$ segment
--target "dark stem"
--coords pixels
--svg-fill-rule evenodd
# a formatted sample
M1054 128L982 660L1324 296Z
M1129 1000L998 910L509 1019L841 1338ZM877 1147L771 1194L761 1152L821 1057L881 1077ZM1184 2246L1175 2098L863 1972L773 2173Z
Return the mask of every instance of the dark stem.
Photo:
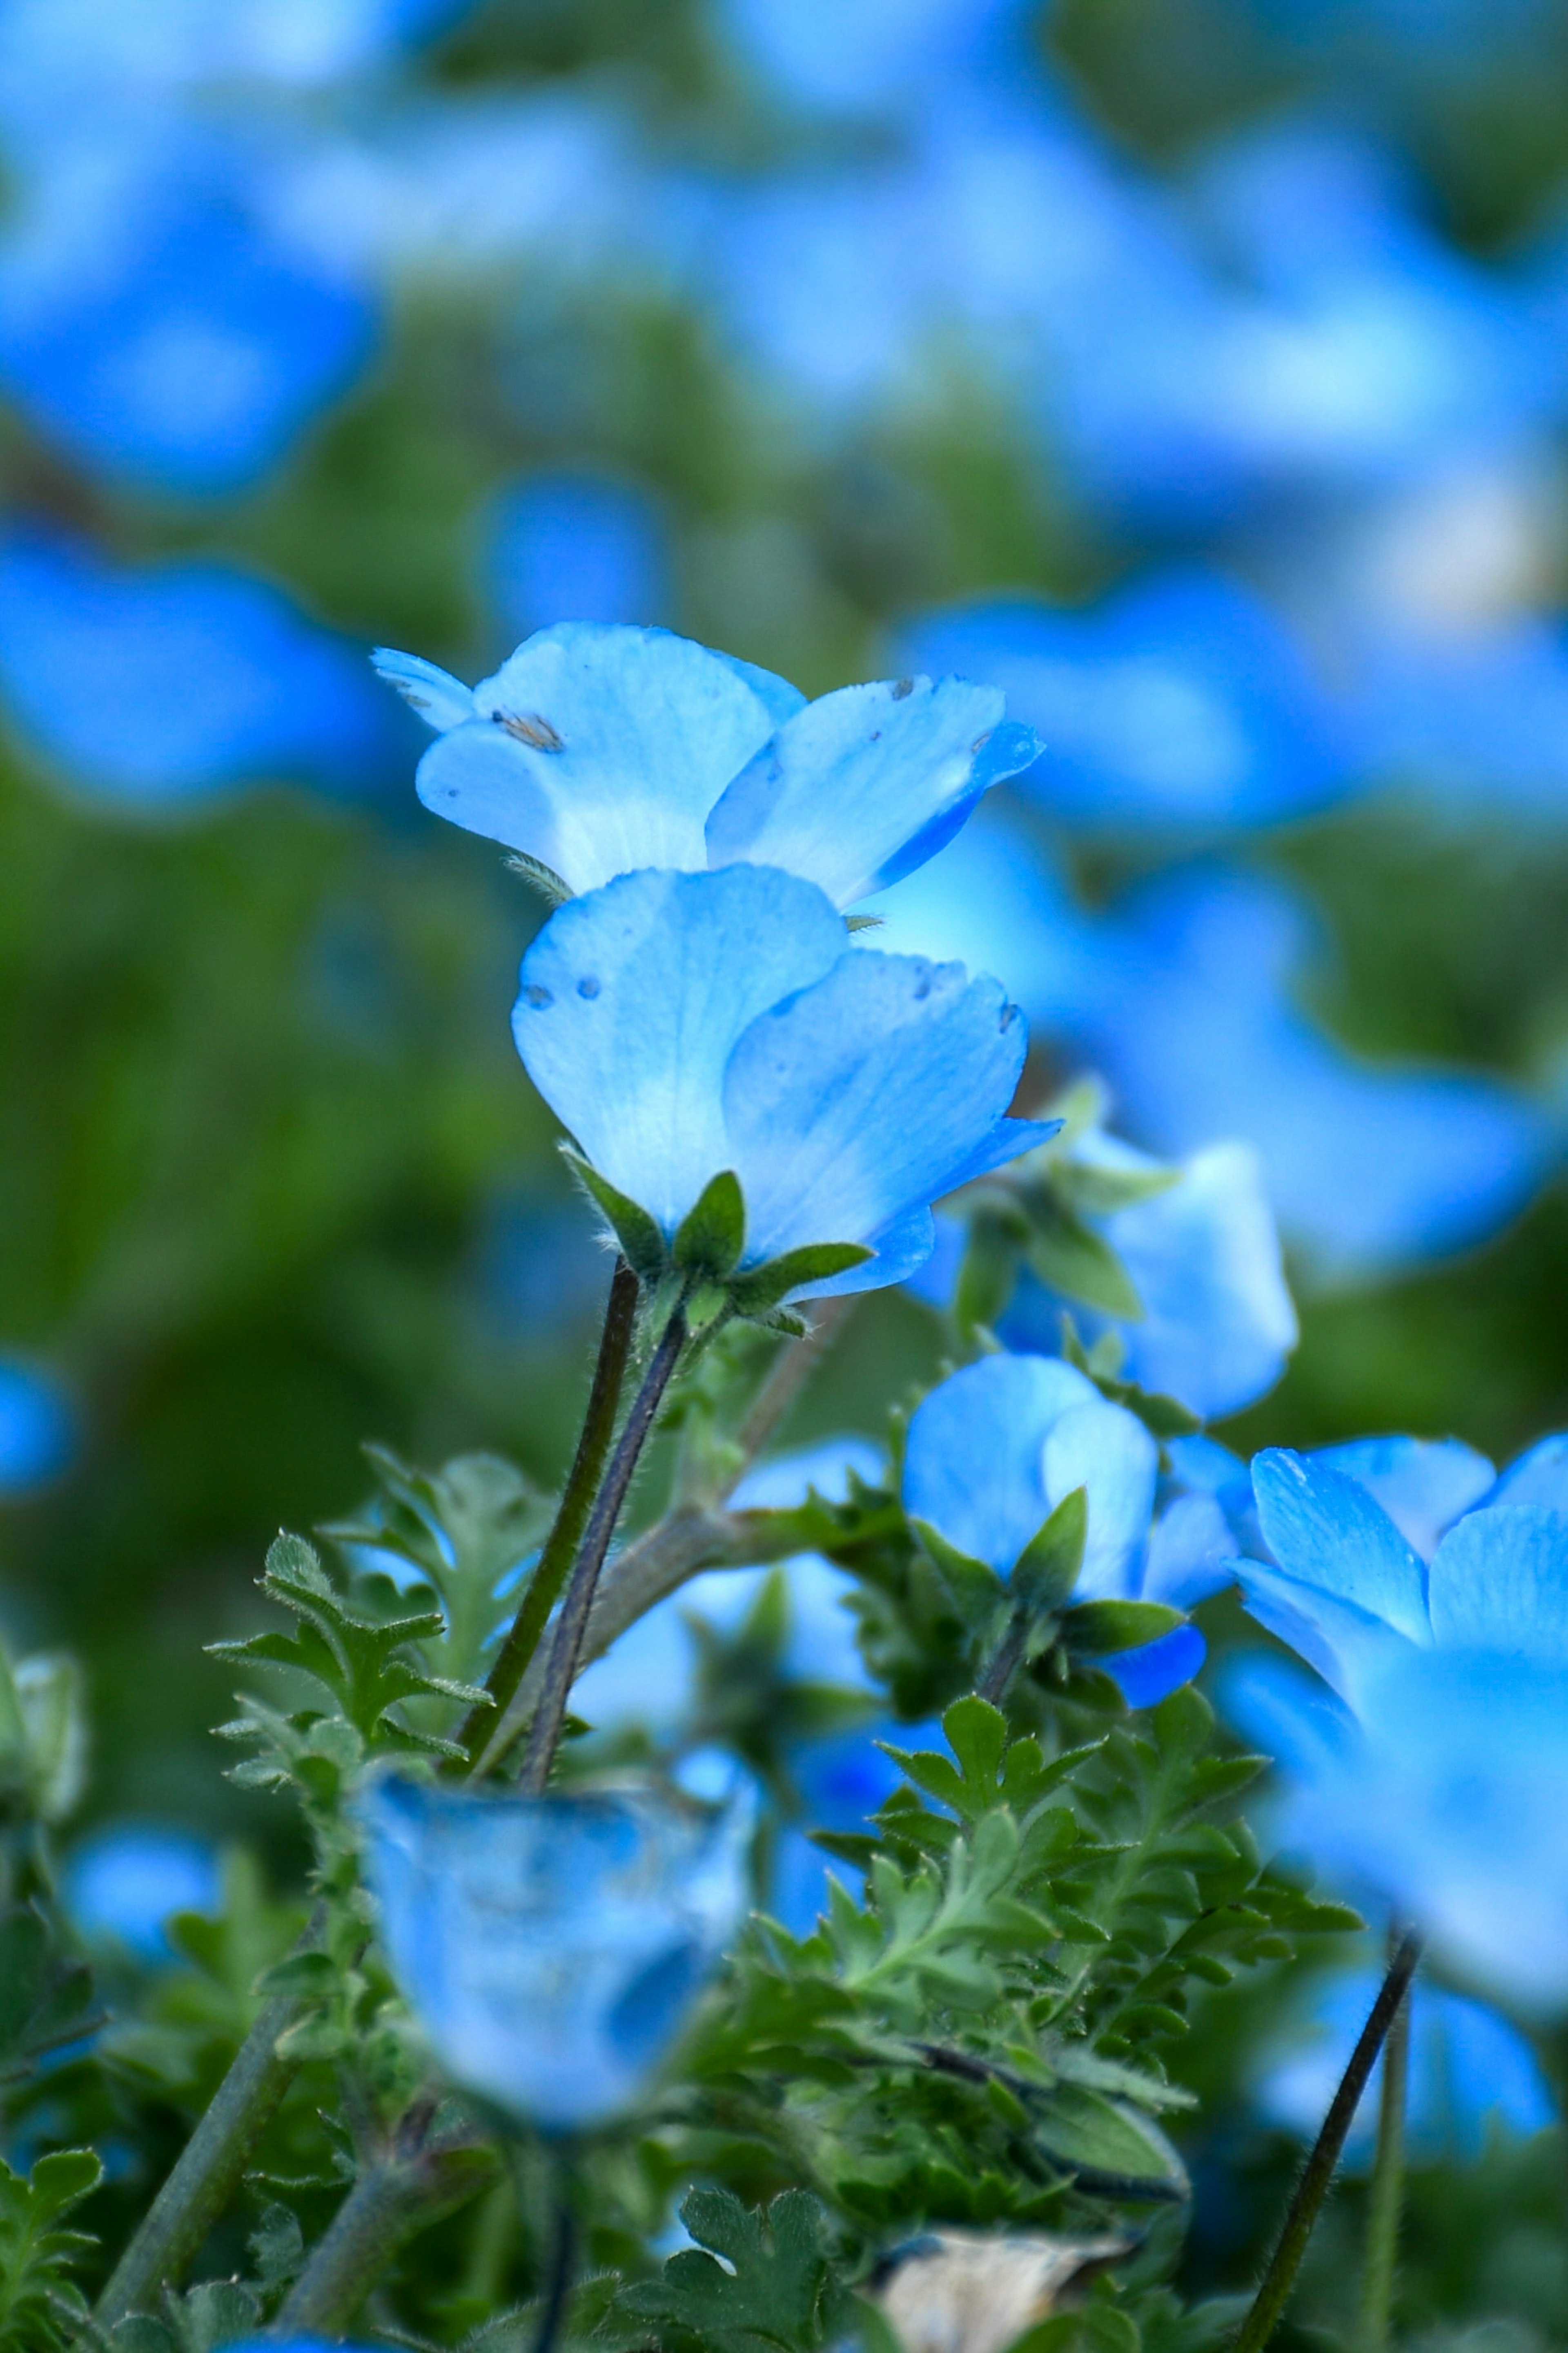
M576 1554L610 1451L634 1333L639 1293L638 1280L624 1259L618 1259L612 1277L596 1364L579 1441L555 1516L519 1611L491 1666L485 1686L492 1705L472 1709L456 1736L469 1758L469 1772L479 1764L491 1730L505 1714L535 1651Z
M551 2265L534 2353L553 2353L567 2306L575 2260L576 2232L573 2212L564 2194L558 2198L555 2214L555 2232Z
M1020 1609L1015 1611L1007 1630L993 1656L983 1670L976 1684L977 1695L999 1707L1007 1687L1023 1657L1029 1628L1029 1620L1026 1611Z
M302 2000L284 1997L268 2001L261 2010L192 2137L121 2256L96 2306L97 2321L108 2330L132 2311L146 2308L165 2279L177 2278L237 2189L251 2149L276 2111L296 2070L296 2063L278 2052L279 2040L305 2010ZM325 1927L324 1909L319 1905L295 1951L316 1950Z
M1405 2137L1411 2024L1411 2002L1407 2000L1400 2004L1389 2031L1384 2050L1376 2153L1369 2193L1362 2295L1357 2343L1361 2353L1384 2353L1388 2343L1393 2309L1405 2188Z
M1320 2211L1332 2180L1346 2137L1375 2062L1405 1997L1421 1952L1421 1937L1412 1931L1402 1938L1289 2206L1278 2244L1234 2347L1234 2353L1262 2353L1285 2307Z
M549 1653L539 1704L535 1711L520 1785L525 1794L542 1794L549 1778L601 1568L641 1453L686 1339L684 1309L676 1307L652 1356L590 1514Z

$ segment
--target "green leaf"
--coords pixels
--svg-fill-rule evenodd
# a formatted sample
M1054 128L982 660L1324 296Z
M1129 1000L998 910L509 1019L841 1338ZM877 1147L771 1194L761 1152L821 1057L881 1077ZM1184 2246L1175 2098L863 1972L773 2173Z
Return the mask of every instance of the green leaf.
M803 1286L821 1282L860 1265L876 1254L867 1245L845 1242L804 1246L732 1279L729 1290L735 1314L748 1317L762 1317L779 1306L790 1293Z
M744 1244L745 1208L741 1184L734 1172L725 1171L712 1177L676 1232L671 1253L674 1264L682 1271L721 1279L730 1274L740 1260Z
M1087 2188L1100 2183L1107 2194L1147 2198L1152 2201L1178 2201L1190 2195L1190 2184L1177 2153L1156 2125L1130 2104L1109 2097L1080 2084L1060 2083L1041 2107L1036 2129L1041 2147L1077 2174Z
M611 1226L629 1265L644 1282L656 1282L668 1267L668 1256L664 1237L656 1220L647 1211L617 1190L587 1160L566 1145L561 1146L564 1158Z
M69 2273L80 2256L95 2243L88 2235L62 2226L66 2216L99 2185L103 2168L94 2151L73 2148L38 2158L29 2176L19 2175L0 2160L0 2353L35 2353L68 2345L77 2334L71 2316L86 2309Z
M1032 1270L1051 1291L1121 1320L1139 1320L1143 1313L1142 1301L1117 1253L1104 1237L1050 1196L1037 1196L1031 1202L1031 1229L1025 1254Z
M1082 1217L1105 1217L1163 1195L1181 1181L1184 1173L1179 1166L1163 1165L1148 1168L1127 1168L1068 1158L1055 1163L1052 1172L1053 1183L1071 1208Z
M1088 1492L1082 1487L1074 1490L1058 1504L1015 1563L1008 1583L1016 1600L1033 1615L1047 1616L1059 1609L1067 1600L1080 1575L1088 1527Z
M680 2208L681 2220L700 2250L685 2250L668 2259L660 2280L636 2284L622 2292L615 2309L654 2325L661 2343L696 2336L718 2353L806 2353L825 2343L837 2316L829 2284L822 2209L816 2199L799 2189L784 2191L763 2213L749 2211L726 2189L694 2190Z
M1062 1634L1069 1651L1090 1656L1121 1652L1150 1643L1186 1622L1184 1613L1165 1604L1120 1600L1094 1600L1075 1605L1062 1614Z
M46 1916L35 1905L23 1903L0 1914L0 2083L25 2078L45 2053L83 2035L93 2024L91 1974L82 1963L61 1953Z

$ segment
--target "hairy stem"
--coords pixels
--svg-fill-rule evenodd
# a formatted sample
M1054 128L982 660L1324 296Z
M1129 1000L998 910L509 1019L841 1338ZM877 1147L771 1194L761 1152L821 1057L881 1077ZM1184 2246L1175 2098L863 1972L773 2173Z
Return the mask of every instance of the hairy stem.
M1405 2188L1405 2137L1412 2008L1407 1999L1400 2004L1389 2030L1384 2051L1376 2152L1369 2194L1361 2304L1357 2338L1358 2353L1386 2353L1393 2307Z
M1019 1609L1015 1612L1006 1630L992 1657L984 1668L976 1683L977 1695L999 1708L1007 1687L1023 1657L1029 1629L1028 1613Z
M124 2252L100 2297L95 2317L108 2330L129 2314L148 2307L164 2280L177 2278L237 2189L250 2151L278 2107L295 2072L294 2063L278 2053L279 2039L304 2009L300 2001L284 1997L268 2002L258 2015L207 2110Z
M1421 1939L1413 1932L1403 1936L1289 2203L1278 2243L1234 2347L1234 2353L1262 2353L1285 2307L1320 2211L1331 2185L1346 2137L1376 2059L1404 2000L1420 1954Z
M339 2336L349 2325L405 2242L458 2208L498 2179L499 2161L494 2154L466 2142L426 2146L424 2136L429 2121L430 2103L416 2103L404 2118L390 2146L366 2165L289 2294L273 2324L279 2334Z
M558 2198L554 2221L554 2238L540 2325L533 2353L553 2353L567 2307L576 2253L576 2232L574 2215L564 2193Z
M657 1345L589 1514L552 1640L519 1785L525 1793L542 1794L548 1782L601 1568L643 1449L687 1338L684 1310L677 1305Z
M609 1455L634 1334L639 1291L638 1280L623 1257L617 1260L611 1282L596 1363L581 1434L554 1520L516 1617L492 1664L485 1685L491 1705L473 1708L456 1736L469 1757L468 1771L478 1769L491 1746L490 1730L503 1718L536 1650L578 1549Z

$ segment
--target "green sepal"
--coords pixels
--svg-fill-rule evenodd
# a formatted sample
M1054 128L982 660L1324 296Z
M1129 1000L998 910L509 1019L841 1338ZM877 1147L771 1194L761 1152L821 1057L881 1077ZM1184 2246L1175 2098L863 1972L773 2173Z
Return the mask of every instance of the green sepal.
M1003 1583L990 1566L969 1556L948 1542L930 1522L916 1518L910 1524L923 1548L939 1573L967 1630L988 1642L996 1637L995 1619L1000 1615L1005 1624L1008 1602Z
M1026 1256L1032 1270L1051 1291L1121 1320L1140 1320L1143 1314L1142 1303L1121 1261L1108 1241L1058 1198L1044 1195L1030 1204L1033 1213Z
M1016 1603L1033 1615L1048 1615L1064 1608L1080 1573L1088 1531L1088 1501L1086 1488L1078 1487L1062 1499L1022 1552L1012 1568L1009 1583Z
M561 876L542 861L524 852L514 850L509 853L503 862L508 869L529 881L541 893L552 910L569 902L574 894Z
M734 1278L731 1284L731 1296L735 1314L750 1317L759 1317L780 1305L791 1292L808 1284L819 1282L859 1266L876 1254L866 1244L831 1242L804 1246Z
M1143 1390L1135 1384L1109 1376L1085 1348L1070 1316L1062 1315L1062 1353L1064 1359L1087 1374L1106 1399L1132 1412L1158 1440L1193 1434L1202 1430L1202 1419L1173 1396Z
M1061 1620L1063 1638L1070 1651L1091 1656L1114 1653L1144 1646L1186 1623L1184 1613L1169 1606L1152 1602L1110 1599L1085 1601L1066 1610Z
M564 1158L611 1226L629 1265L644 1282L656 1281L668 1266L668 1255L663 1233L650 1214L615 1187L582 1155L564 1144L562 1148Z
M732 1171L723 1171L712 1177L676 1232L671 1251L674 1265L679 1270L720 1280L729 1275L739 1262L744 1244L745 1206L740 1181Z

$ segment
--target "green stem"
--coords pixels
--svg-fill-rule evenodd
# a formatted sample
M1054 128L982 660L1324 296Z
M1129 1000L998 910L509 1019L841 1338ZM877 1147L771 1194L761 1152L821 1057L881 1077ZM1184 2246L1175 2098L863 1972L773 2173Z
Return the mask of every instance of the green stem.
M633 1339L640 1285L625 1259L618 1259L612 1278L596 1364L580 1438L554 1520L516 1617L492 1664L485 1685L491 1705L473 1708L456 1736L475 1770L483 1761L491 1728L505 1715L537 1647L577 1552L608 1459Z
M278 2041L305 2008L300 2000L281 1997L265 2004L191 2138L121 2258L95 2308L97 2320L107 2330L135 2310L146 2308L165 2279L176 2278L237 2189L249 2153L279 2105L295 2072L295 2063L279 2054Z
M984 1669L976 1683L976 1694L1000 1709L1008 1685L1023 1657L1029 1629L1028 1615L1024 1609L1017 1609L994 1653Z
M1287 2304L1319 2213L1329 2190L1348 2133L1376 2059L1410 1983L1421 1949L1420 1936L1411 1932L1402 1939L1289 2203L1278 2243L1233 2348L1233 2353L1262 2353Z
M1407 1999L1399 2005L1386 2039L1381 2090L1377 2145L1369 2194L1360 2318L1357 2335L1358 2353L1385 2353L1389 2339L1403 2209L1405 2179L1405 2135L1412 2006Z
M551 1648L520 1782L524 1793L542 1794L548 1783L601 1567L644 1446L684 1345L687 1327L683 1307L677 1305L659 1338L590 1513Z
M417 2103L405 2115L391 2145L365 2166L289 2294L272 2326L279 2334L338 2336L349 2326L405 2242L495 2182L499 2165L494 2154L465 2141L437 2146L425 2144L431 2103Z

